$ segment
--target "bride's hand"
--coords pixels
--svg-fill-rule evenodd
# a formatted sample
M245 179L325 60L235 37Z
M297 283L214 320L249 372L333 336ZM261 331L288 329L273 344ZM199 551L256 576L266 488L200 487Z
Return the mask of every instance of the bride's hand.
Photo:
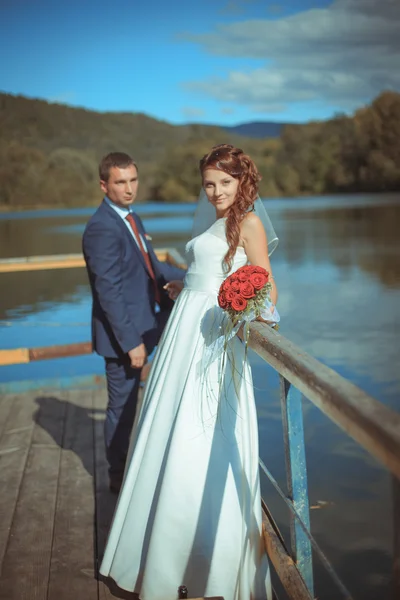
M278 330L279 328L278 324L274 321L268 320L263 319L261 316L259 316L254 320L259 321L265 323L273 328L273 329Z
M264 319L260 316L259 316L254 320L258 321L268 324L270 324L274 322L272 321L266 320Z
M176 299L182 290L184 286L183 281L179 280L173 280L165 285L164 288L167 292L169 296L172 300L176 300Z

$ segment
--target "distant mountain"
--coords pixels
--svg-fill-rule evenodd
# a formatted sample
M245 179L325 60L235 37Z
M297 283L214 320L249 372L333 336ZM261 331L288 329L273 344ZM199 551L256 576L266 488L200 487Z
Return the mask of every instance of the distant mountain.
M248 122L250 123L245 123L234 126L227 127L223 127L227 132L247 137L256 138L278 138L282 130L287 124L278 122Z

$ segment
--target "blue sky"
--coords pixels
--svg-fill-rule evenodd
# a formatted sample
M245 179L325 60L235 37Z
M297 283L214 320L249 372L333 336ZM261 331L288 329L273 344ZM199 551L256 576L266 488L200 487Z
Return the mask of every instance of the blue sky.
M169 0L120 0L113 2L102 0L0 0L0 41L2 57L0 68L0 90L99 111L138 112L173 123L191 122L225 124L262 120L302 122L327 118L338 112L350 112L370 101L384 89L400 89L400 35L400 10L398 0L293 0L273 2L254 0Z

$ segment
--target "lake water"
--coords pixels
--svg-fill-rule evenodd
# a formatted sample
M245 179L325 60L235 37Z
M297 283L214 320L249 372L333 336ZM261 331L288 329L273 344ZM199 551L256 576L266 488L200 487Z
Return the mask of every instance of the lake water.
M400 195L357 196L269 200L265 203L281 242L272 257L275 279L279 288L279 308L282 319L281 333L386 405L400 411L400 371L398 343L400 331ZM312 531L355 599L363 600L389 600L392 538L390 478L383 469L305 399L304 406L306 444L311 506L324 506L311 511ZM85 269L62 270L1 274L0 321L1 348L34 347L90 340L90 294ZM94 209L67 210L0 214L0 258L81 252L81 237L85 223ZM277 375L253 354L252 361L260 430L260 454L280 484L285 485L283 446ZM54 378L60 385L68 385L71 378L103 373L103 360L93 355L5 367L0 367L0 391L19 390ZM183 253L191 228L194 205L170 205L148 204L136 206L156 247L173 246ZM316 595L323 600L338 600L342 596L317 560L315 564ZM286 536L288 511L269 484L263 480L263 493Z

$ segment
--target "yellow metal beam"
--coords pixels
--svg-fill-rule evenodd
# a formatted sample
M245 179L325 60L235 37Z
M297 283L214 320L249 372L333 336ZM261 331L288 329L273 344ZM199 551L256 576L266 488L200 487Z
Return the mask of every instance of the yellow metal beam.
M29 349L25 348L17 348L19 349L0 350L0 366L29 363L30 362L29 353Z
M4 259L0 259L0 273L2 273L56 269L71 268L80 268L85 266L85 262L82 254L68 254L64 255L56 255L38 256ZM183 260L174 248L170 249L156 249L155 251L158 258L161 262L168 261L175 263L183 263Z

